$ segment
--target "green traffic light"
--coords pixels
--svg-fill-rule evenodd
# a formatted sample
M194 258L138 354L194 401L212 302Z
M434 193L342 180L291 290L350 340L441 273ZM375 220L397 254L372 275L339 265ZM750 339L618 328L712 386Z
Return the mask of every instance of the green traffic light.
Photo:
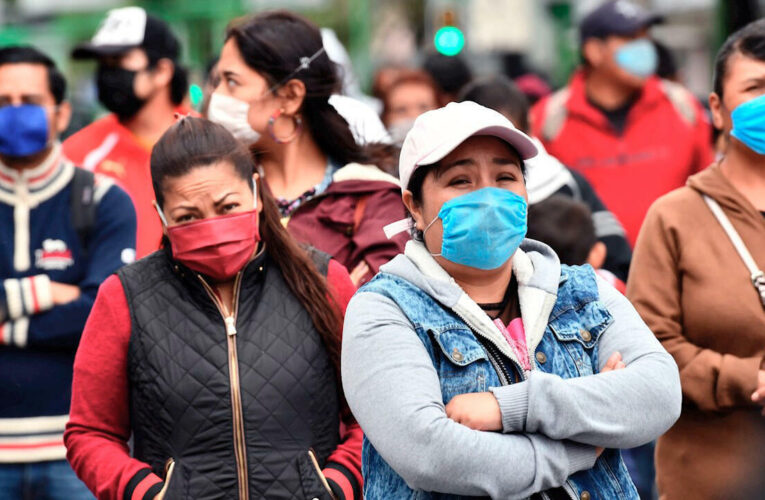
M202 88L196 84L192 84L189 89L189 95L192 106L197 108L203 99L204 95Z
M437 51L442 54L448 56L454 56L461 52L465 43L464 35L460 29L454 26L444 26L437 31L434 37L434 44Z

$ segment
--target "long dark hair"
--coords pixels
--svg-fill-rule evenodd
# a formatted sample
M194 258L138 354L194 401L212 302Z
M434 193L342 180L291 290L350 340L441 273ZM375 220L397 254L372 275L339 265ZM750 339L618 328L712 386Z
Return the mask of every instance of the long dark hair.
M306 309L321 337L336 369L339 373L342 322L337 304L331 296L326 279L321 275L304 249L290 236L282 225L276 203L269 190L262 183L258 184L258 195L262 201L263 208L259 217L259 232L270 256L280 270L290 290ZM157 202L161 207L164 201L163 186L165 179L185 175L193 169L221 162L227 162L233 165L237 174L244 180L251 180L254 172L254 165L248 150L220 125L201 118L187 117L180 120L168 129L153 148L150 165L153 186Z
M320 29L302 17L289 11L278 10L259 14L245 20L239 20L227 29L226 40L233 39L247 65L266 79L270 86L285 84L288 77L302 81L307 91L300 109L304 122L322 152L342 165L353 162L364 163L378 163L384 147L378 145L360 146L356 141L348 123L329 102L329 97L341 90L342 83L336 66L325 53L319 54L308 67L294 73L301 63L301 58L309 58L318 52L323 46Z

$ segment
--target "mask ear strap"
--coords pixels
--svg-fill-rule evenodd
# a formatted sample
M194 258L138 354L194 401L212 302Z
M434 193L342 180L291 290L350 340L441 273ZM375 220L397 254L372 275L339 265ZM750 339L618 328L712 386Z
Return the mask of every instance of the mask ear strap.
M152 203L164 227L167 228L168 225L165 217L161 209L155 199Z
M252 179L252 184L254 197L253 208L255 210L257 210L258 201L258 197L257 184L254 176Z
M301 71L309 68L311 63L325 51L323 46L309 57L304 57L306 56L300 58L300 64L297 68L284 78L275 84L267 90L265 94L271 93L290 80L297 74Z
M423 239L426 232L439 218L438 214L423 230ZM432 253L430 254L435 257L440 256L442 256L442 252L436 254Z

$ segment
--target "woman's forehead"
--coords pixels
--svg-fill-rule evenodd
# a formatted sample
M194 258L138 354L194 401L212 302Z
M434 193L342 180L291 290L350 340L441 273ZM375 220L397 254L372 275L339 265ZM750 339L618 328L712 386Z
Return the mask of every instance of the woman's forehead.
M734 79L738 81L756 78L760 79L765 78L765 62L736 51L727 62L728 67L727 78L729 81Z
M203 187L210 187L225 184L229 184L239 181L243 181L232 164L226 161L222 161L214 163L192 167L189 171L181 175L172 177L167 177L164 182L164 191L180 191L194 186Z
M475 157L488 154L495 155L501 154L520 161L519 156L513 147L503 140L494 136L480 135L470 137L464 141L442 159L439 163L445 165L460 158L471 157Z

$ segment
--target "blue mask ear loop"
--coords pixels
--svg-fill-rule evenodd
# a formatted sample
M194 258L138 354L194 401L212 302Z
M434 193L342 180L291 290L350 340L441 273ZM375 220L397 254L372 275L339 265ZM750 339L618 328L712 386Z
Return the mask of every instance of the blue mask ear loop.
M439 215L435 215L437 216L424 228L423 233L423 241L426 231L439 219ZM442 252L436 254L429 252L431 256L435 257L442 256Z

